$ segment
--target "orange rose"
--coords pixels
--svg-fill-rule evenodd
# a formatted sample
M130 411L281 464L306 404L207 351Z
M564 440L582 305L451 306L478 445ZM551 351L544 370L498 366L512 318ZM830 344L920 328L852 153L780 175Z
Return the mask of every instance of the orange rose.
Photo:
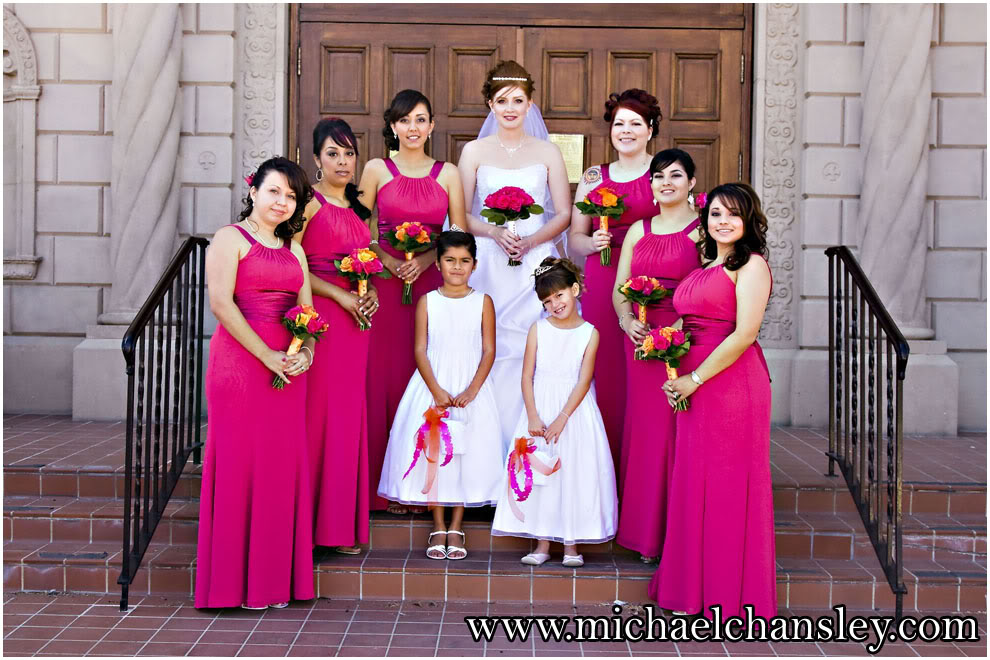
M351 257L347 256L342 259L340 269L343 272L353 272L353 262Z
M618 201L618 196L608 189L603 189L600 194L601 194L602 205L606 207L615 207Z

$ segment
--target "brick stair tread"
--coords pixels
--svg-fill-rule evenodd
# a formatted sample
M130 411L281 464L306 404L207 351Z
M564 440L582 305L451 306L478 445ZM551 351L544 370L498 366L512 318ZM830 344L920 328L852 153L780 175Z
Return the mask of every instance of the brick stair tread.
M4 517L28 518L64 518L73 519L96 518L119 519L123 517L123 503L121 499L104 497L37 496L5 495L3 499ZM775 514L775 526L778 532L829 534L849 534L866 535L859 514L854 512L808 512L796 513L777 510ZM930 534L968 536L985 539L987 530L987 517L977 514L960 514L952 516L937 514L904 515L904 535L911 536ZM164 519L193 523L199 522L199 498L172 497L166 506ZM373 512L371 519L372 527L411 528L422 529L432 527L432 522L426 515L410 516L396 516L381 512ZM467 519L463 523L466 530L476 529L487 530L490 526L490 512L483 512L473 520Z
M644 564L636 558L618 554L584 552L586 565L580 569L563 568L556 556L541 566L533 567L519 563L521 553L508 551L470 551L468 559L455 561L438 561L427 558L423 550L374 549L357 556L341 555L328 551L315 562L316 572L375 572L384 573L405 572L511 575L535 575L539 576L572 575L583 577L617 576L633 579L648 579L655 571L655 565ZM119 567L121 547L119 543L43 542L9 541L4 543L4 563L106 565ZM782 578L792 581L831 581L854 582L887 580L876 562L839 559L810 559L777 557L778 581ZM931 582L987 584L986 562L958 560L943 561L912 559L905 562L905 583ZM196 544L173 544L152 543L141 565L171 568L190 568L195 564Z

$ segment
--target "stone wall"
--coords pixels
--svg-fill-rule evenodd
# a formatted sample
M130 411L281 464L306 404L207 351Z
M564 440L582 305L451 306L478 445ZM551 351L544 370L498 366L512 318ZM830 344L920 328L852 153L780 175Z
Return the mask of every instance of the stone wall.
M42 258L34 281L4 282L4 411L71 412L72 351L104 310L110 279L110 168L113 121L108 109L113 66L110 6L102 4L8 4L29 31L37 53L40 94L37 121L37 197L36 254ZM182 6L183 37L181 78L183 101L180 153L182 183L180 221L182 238L189 234L210 235L230 217L233 163L234 4L186 4Z
M937 340L944 341L959 369L959 428L986 429L986 384L986 237L987 215L986 190L986 5L968 4L937 5L931 38L933 99L931 108L929 177L926 212L928 251L925 267L929 321ZM864 29L868 5L850 4L814 4L802 6L804 83L801 231L802 255L799 312L799 344L802 349L827 349L827 262L823 248L835 244L856 245L858 208L862 172L859 147ZM820 408L819 395L807 397L792 421L796 424L822 421L810 418L810 408Z

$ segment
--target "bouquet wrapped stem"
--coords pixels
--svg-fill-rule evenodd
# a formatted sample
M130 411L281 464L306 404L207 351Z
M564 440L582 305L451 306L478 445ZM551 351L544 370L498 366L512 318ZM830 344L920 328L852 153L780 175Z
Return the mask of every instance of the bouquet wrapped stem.
M404 281L401 303L408 305L412 303L412 282L408 281ZM404 255L407 262L412 260L415 253L406 251Z
M510 220L507 224L509 231L518 238L518 234L516 231L516 220ZM508 261L508 265L513 267L522 265L522 262L518 260L511 258Z
M385 238L395 250L403 252L406 262L411 261L417 253L425 252L431 248L436 235L430 233L428 229L419 222L406 222L385 234ZM412 304L412 282L404 281L401 303L407 305Z
M357 293L360 298L366 295L368 290L368 279L361 279L357 281ZM370 324L363 321L359 321L359 329L362 331L366 331L370 328Z
M611 246L609 243L600 253L600 264L603 266L610 266L611 262ZM599 217L600 225L600 229L606 232L609 232L609 220L607 215L603 215Z

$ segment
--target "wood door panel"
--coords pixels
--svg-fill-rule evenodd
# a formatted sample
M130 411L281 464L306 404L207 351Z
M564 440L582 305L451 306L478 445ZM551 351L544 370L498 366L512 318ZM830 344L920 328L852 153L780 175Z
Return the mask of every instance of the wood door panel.
M414 47L386 46L384 51L386 68L384 80L385 84L383 98L389 100L399 92L406 89L414 89L420 91L432 100L434 96L434 82L435 78L434 63L434 47Z
M498 48L494 46L485 48L455 47L449 48L448 102L449 116L460 117L485 118L489 112L481 92L487 73L498 61Z
M605 88L619 91L632 88L648 89L656 83L656 53L649 51L623 51L610 49L607 54L608 60L605 83Z
M324 114L341 114L368 113L370 108L369 101L370 59L368 46L339 47L326 43L321 43L320 71L320 112Z
M695 53L675 52L673 56L670 120L702 120L719 121L721 75L720 56L718 52Z

